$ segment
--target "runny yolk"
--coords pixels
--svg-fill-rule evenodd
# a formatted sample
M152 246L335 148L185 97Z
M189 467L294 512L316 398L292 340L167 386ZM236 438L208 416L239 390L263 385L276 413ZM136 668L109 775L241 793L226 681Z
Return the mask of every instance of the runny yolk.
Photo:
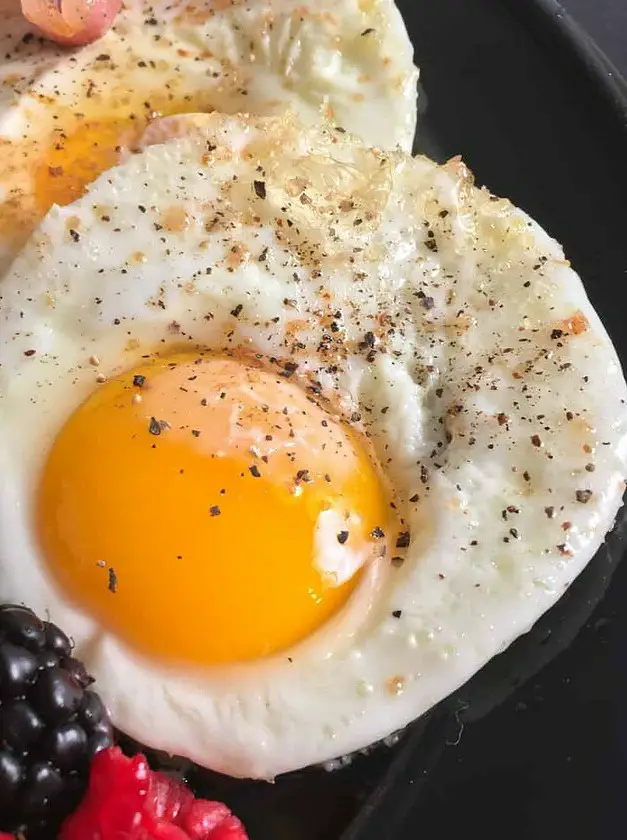
M124 153L135 145L147 122L124 117L94 117L65 130L59 129L53 132L50 145L34 173L36 198L39 211L42 216L55 204L63 206L73 202L84 194L86 187L103 172L119 163Z
M183 115L210 110L202 97L162 101L158 96L153 98L154 109L147 110L141 107L109 110L104 105L102 114L93 110L79 119L76 115L60 112L57 128L53 131L47 145L41 150L39 161L34 170L34 190L38 214L43 217L54 204L65 206L80 198L92 182L105 171L119 164L127 154L136 149L147 128L157 120L160 127L153 142L163 142L178 129L176 120L163 119L164 115Z
M251 660L284 650L309 636L344 604L359 580L364 564L385 553L389 502L377 470L361 437L317 404L296 382L230 358L200 357L182 354L154 359L106 382L75 411L54 442L42 474L37 503L38 532L52 575L71 600L124 641L152 658L178 663L212 664Z

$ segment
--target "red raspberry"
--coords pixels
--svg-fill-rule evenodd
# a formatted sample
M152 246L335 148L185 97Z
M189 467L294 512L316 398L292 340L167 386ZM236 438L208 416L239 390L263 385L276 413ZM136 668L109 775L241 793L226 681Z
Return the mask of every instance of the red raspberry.
M58 840L249 840L241 823L224 804L195 798L184 784L172 780L160 773L151 771L144 756L126 757L119 748L111 748L98 753L92 761L88 793L76 812L64 822Z

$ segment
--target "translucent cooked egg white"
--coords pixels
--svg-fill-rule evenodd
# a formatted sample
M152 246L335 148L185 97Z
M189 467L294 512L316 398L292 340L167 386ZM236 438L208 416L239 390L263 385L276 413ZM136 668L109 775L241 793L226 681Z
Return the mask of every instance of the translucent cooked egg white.
M215 109L228 113L278 114L291 109L306 123L315 123L323 116L359 135L368 143L386 148L411 148L416 122L416 77L412 47L393 0L200 0L172 3L159 0L126 2L110 32L93 44L71 52L34 36L13 0L0 0L0 147L3 155L0 176L0 273L53 203L64 205L79 197L98 174L120 161L155 117Z
M560 247L521 211L475 187L465 166L371 150L334 128L302 129L289 118L212 117L190 119L188 135L151 146L105 174L72 206L52 209L14 263L0 290L0 596L48 613L73 637L119 727L140 741L233 775L264 778L359 749L399 729L455 689L548 610L591 558L614 521L624 490L627 431L627 387L610 341Z

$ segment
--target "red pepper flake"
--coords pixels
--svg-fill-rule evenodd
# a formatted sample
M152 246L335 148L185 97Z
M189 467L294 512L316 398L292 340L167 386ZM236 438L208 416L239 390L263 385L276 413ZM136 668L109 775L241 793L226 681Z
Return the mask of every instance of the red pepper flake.
M29 349L29 350L24 351L24 356L28 357L32 357L36 352L37 351L33 349Z
M253 183L254 191L258 198L262 199L266 199L267 193L266 189L266 185L264 181L255 180Z
M583 504L587 504L590 500L593 494L593 491L589 489L583 490L576 490L576 501Z
M564 556L572 557L572 551L569 550L566 544L558 544L557 547L558 551Z
M118 586L118 581L117 576L114 569L111 566L108 571L108 588L111 593L114 594L117 592Z
M499 413L497 416L498 423L501 427L502 426L507 424L509 419L507 415L504 413Z
M386 681L386 689L389 694L394 696L398 696L403 693L405 680L403 676L396 676L391 678Z
M535 434L535 435L531 436L531 443L536 447L541 447L542 445L541 439L540 439L539 435Z
M342 531L341 531L337 534L337 538L338 542L342 545L346 543L349 537L349 532L344 530Z
M221 513L220 507L217 505L212 505L209 510L210 514L212 517L219 516Z
M261 477L261 473L256 465L253 465L249 467L249 471L253 477L257 478Z

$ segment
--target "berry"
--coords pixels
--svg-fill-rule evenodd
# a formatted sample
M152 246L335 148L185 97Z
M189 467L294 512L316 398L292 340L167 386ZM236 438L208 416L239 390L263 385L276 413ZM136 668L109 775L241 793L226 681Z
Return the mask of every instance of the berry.
M94 757L91 768L88 792L76 812L64 821L58 840L247 840L247 835L241 823L224 804L195 798L186 786L158 772L151 771L144 755L127 758L117 746L103 751Z
M93 681L81 663L72 657L72 646L67 636L55 625L41 620L30 609L13 605L0 605L0 839L4 830L31 839L54 836L64 818L73 811L87 787L89 764L95 753L110 746L113 740L112 729L104 705L90 687Z

